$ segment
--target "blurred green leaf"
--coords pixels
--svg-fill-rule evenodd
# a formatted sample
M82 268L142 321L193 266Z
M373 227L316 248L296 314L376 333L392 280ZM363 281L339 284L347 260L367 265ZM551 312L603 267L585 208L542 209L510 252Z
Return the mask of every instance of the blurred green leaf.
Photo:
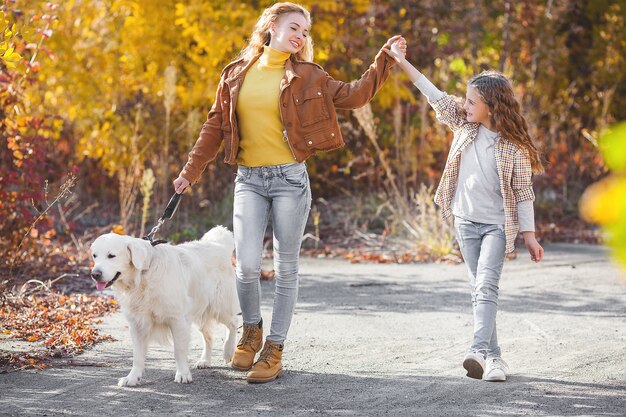
M451 61L450 66L450 70L457 73L462 76L464 77L467 72L467 67L463 58L456 58Z
M626 121L612 127L609 132L602 136L599 141L600 146L606 165L613 171L626 171Z

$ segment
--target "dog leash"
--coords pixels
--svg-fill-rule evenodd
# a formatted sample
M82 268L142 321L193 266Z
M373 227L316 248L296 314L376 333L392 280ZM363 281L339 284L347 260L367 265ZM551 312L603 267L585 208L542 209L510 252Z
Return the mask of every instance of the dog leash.
M148 235L141 239L147 240L154 246L168 242L165 240L153 240L154 236L167 219L169 219L173 216L177 209L181 199L182 194L174 193L174 194L169 201L162 216L160 217L156 226L154 226Z

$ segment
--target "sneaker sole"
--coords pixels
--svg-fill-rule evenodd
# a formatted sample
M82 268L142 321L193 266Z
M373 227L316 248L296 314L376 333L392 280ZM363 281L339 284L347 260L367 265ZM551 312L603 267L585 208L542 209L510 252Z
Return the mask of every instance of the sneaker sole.
M484 370L483 369L479 362L473 359L467 359L463 361L463 366L467 371L467 376L474 379L482 379Z
M281 369L274 375L269 377L263 378L247 378L247 382L250 383L264 383L273 381L283 376L284 371L285 370Z
M485 381L492 382L502 382L506 381L506 375L498 375L500 376L496 376L488 377L484 378Z

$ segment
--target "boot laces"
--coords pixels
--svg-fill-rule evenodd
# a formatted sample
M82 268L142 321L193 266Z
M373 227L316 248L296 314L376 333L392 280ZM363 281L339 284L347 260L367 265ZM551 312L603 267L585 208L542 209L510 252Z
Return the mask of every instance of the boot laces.
M250 326L244 325L243 333L238 345L239 346L250 344L257 326Z
M264 361L269 362L273 355L274 350L278 349L277 348L276 346L268 344L266 344L260 354L259 357L258 361Z

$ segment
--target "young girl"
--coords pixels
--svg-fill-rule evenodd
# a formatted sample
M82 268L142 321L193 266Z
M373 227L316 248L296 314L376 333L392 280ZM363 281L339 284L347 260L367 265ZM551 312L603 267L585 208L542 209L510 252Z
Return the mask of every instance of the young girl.
M474 332L472 345L463 362L468 377L490 381L506 381L507 365L502 359L496 331L496 318L499 282L506 252L514 251L514 240L520 229L531 259L537 263L543 258L543 249L535 238L533 203L532 174L543 171L538 152L529 135L526 121L521 114L510 83L502 74L489 70L469 79L464 105L460 108L454 98L439 90L405 58L406 42L403 38L393 43L388 53L396 60L418 89L427 97L439 120L450 127L454 134L452 145L434 201L441 207L443 219L453 213L457 240L469 273L474 319Z
M247 382L266 382L274 380L282 374L282 350L292 318L298 291L298 263L300 246L311 204L310 184L304 161L315 152L336 149L344 146L337 119L336 109L353 109L365 105L381 87L395 61L382 51L377 54L374 62L358 81L347 83L334 80L319 66L313 63L313 43L309 34L311 20L309 12L301 6L293 3L276 3L264 11L257 22L249 44L242 51L239 58L224 68L217 90L216 98L183 170L174 182L175 192L180 193L199 180L207 164L215 158L223 141L225 150L225 162L238 165L234 194L233 230L235 238L237 287L244 323L243 332L231 362L233 369L250 370L247 375ZM263 332L260 305L260 272L264 234L271 214L274 234L273 246L276 281L271 327L258 360L254 362L255 355L261 349ZM398 37L393 37L385 45L386 50Z

